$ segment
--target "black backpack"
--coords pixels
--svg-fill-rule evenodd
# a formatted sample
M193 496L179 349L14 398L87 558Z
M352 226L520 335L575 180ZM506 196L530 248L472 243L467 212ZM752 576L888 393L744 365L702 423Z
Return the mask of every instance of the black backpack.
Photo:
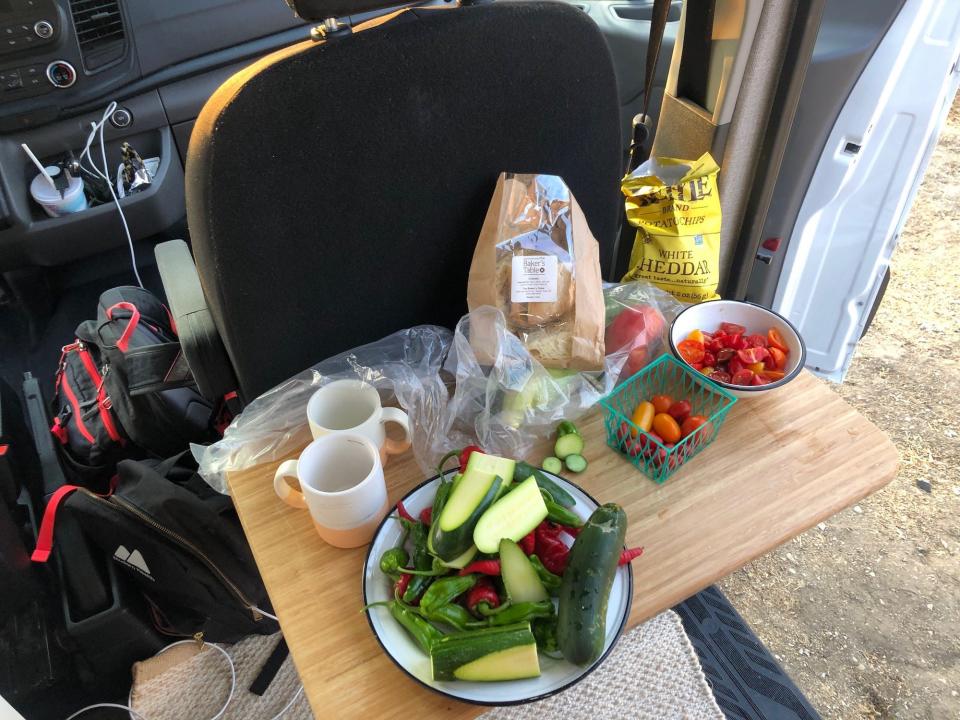
M117 462L122 458L166 457L184 450L190 442L202 443L214 440L213 407L195 390L193 378L183 357L169 311L154 295L138 287L126 286L108 290L100 296L96 321L81 322L76 331L76 340L63 348L57 375L53 405L54 418L51 430L61 443L67 463L82 483L102 482L112 475Z
M92 543L109 556L137 584L150 603L158 631L171 635L192 636L201 631L207 641L235 642L250 634L272 634L279 629L278 623L259 611L271 611L268 597L229 497L215 492L197 475L194 461L185 453L163 461L121 461L111 492L100 496L86 489L68 485L56 490L47 504L32 560L45 563L53 547L55 522L59 513L68 513Z

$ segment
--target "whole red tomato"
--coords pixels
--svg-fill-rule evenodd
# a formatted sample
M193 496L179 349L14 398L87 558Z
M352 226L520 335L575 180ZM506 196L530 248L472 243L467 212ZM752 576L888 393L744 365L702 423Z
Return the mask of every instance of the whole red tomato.
M660 338L665 326L664 318L656 308L646 304L640 304L635 306L623 309L606 328L605 337L605 349L608 354L627 348L632 348L642 345L650 345Z

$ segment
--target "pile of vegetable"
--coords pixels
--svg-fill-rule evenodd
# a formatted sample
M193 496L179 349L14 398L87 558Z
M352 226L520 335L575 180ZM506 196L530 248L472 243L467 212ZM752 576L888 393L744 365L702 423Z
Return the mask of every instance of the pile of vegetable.
M746 335L745 326L724 321L714 333L695 330L677 346L677 350L683 360L692 367L711 379L739 386L756 386L765 385L783 378L789 354L789 348L776 328L770 328L765 336L760 334Z
M577 501L540 470L520 461L489 455L472 446L459 453L460 470L448 481L441 465L440 479L433 503L414 518L399 502L396 519L404 528L399 545L384 552L379 561L380 570L393 580L394 599L367 607L384 606L430 658L433 680L500 681L536 677L540 675L539 654L560 655L576 665L587 665L599 658L604 646L607 601L617 567L640 555L642 549L622 550L627 522L623 509L614 504L601 505L585 523L572 510Z
M635 428L623 421L618 429L617 437L624 452L633 457L640 455L651 459L655 465L661 465L666 461L667 452L686 437L697 434L693 441L695 443L703 441L707 436L709 430L708 418L702 415L692 414L692 404L686 399L674 400L672 396L661 393L639 403L632 413L631 420ZM684 462L685 457L673 454L670 458L670 470L674 469ZM708 426L704 431L700 429Z

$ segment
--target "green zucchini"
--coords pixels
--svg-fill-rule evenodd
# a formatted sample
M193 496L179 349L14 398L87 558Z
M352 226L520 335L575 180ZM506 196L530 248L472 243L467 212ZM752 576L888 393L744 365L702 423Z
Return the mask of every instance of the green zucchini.
M549 456L542 461L542 468L546 471L555 474L559 474L562 470L562 463L560 459L553 456Z
M527 602L536 602L549 599L549 596L536 570L517 543L509 539L505 538L500 540L499 551L502 578L509 598L512 603Z
M468 472L450 495L439 518L433 523L429 544L440 559L446 562L454 561L474 544L473 531L484 512L492 506L499 496L503 480L498 476L491 476L477 472L472 474Z
M560 459L564 459L570 455L581 455L584 448L584 442L581 436L575 433L569 433L558 437L554 446L555 456Z
M452 560L447 561L441 560L441 564L446 567L456 569L462 569L471 562L478 552L476 545L471 545L470 548L460 555Z
M527 622L517 624L449 634L433 642L430 647L431 673L434 680L443 681L456 679L474 681L499 681L538 677L540 671L536 640Z
M480 518L473 529L472 541L482 553L494 553L498 551L499 543L502 538L518 541L532 531L547 517L548 511L535 478L530 477L494 503Z
M585 666L595 661L602 653L605 641L607 604L624 542L627 522L624 510L618 504L608 503L594 511L581 530L571 548L567 568L563 575L559 595L557 639L564 657L573 664Z
M466 468L464 470L464 475L473 472L478 472L501 477L506 485L510 483L514 476L516 462L514 460L480 452L473 452L469 457Z
M516 483L522 482L532 475L536 480L537 484L543 489L547 491L557 504L569 508L576 505L576 500L566 491L539 469L532 466L525 462L520 461L516 463L514 472L513 481Z
M564 459L564 463L569 471L577 473L583 472L587 466L587 461L582 455L576 454L571 454Z

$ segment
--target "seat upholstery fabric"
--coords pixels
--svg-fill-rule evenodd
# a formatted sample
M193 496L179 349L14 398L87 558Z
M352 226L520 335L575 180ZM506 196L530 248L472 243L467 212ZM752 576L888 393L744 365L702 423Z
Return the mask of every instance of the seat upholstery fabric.
M434 323L452 327L466 310L466 281L473 250L499 172L506 171L560 174L572 189L601 245L601 263L606 275L612 260L620 205L621 141L614 71L607 47L596 25L580 10L558 3L538 2L405 11L385 24L324 43L303 43L268 56L227 81L206 104L193 132L187 160L187 211L195 257L203 288L246 400L328 356L415 324Z

